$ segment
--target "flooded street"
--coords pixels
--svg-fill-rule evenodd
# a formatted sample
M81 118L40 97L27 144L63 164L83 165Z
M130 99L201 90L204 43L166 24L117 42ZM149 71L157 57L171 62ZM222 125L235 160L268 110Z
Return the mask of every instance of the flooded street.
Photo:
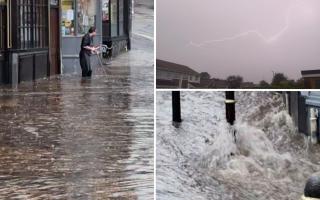
M157 92L157 199L196 199L231 200L235 199L239 200L298 200L303 194L305 184L310 175L320 171L320 150L319 145L309 145L305 137L297 132L291 118L287 112L281 95L275 92L236 92L236 110L237 120L235 125L236 135L236 142L225 119L225 92L181 92L182 125L178 128L172 127L171 108L171 92Z
M4 86L0 88L0 199L153 199L154 190L154 160L153 155L154 136L153 107L154 103L153 94L153 41L139 36L133 36L133 50L122 54L113 60L111 65L105 66L105 73L100 67L96 66L91 80L81 79L80 75L63 75L40 80L33 83L21 83L16 90ZM153 15L153 10L148 13Z

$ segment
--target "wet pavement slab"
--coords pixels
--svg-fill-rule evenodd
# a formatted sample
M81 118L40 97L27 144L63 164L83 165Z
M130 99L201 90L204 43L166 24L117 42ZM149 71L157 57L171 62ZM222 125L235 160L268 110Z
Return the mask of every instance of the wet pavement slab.
M153 40L137 35L133 35L133 50L120 55L112 61L111 65L101 67L95 66L92 79L81 79L80 75L63 75L26 83L22 83L16 88L0 87L0 199L153 199L154 191L154 119L154 98L153 93L154 87Z

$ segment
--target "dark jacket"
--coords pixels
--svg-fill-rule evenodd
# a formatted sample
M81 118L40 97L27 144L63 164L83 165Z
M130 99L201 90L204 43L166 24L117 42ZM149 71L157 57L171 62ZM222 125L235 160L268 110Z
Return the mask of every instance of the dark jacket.
M92 46L93 42L93 38L91 37L90 36L88 32L87 34L83 36L81 44L81 49L80 54L82 53L86 53L87 55L91 55L91 51L87 49L83 48L86 46Z

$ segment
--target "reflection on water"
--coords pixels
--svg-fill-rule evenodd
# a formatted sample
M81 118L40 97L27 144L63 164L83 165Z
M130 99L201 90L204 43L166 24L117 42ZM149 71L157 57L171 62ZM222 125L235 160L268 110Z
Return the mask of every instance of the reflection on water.
M36 83L23 83L15 90L1 87L0 103L0 199L10 198L27 199L114 199L153 199L153 69L149 67L114 67L110 67L107 75L96 76L89 80L82 80L78 77L72 76L60 76L47 80L41 80Z
M182 114L183 122L179 128L173 127L171 123L171 92L157 92L157 199L205 199L248 200L283 199L296 200L301 197L306 181L311 174L320 171L320 150L318 144L308 149L303 136L297 133L291 118L286 111L280 95L272 92L236 92L237 102L236 106L237 120L235 127L237 134L237 143L234 142L233 134L225 121L224 98L224 92L181 92L181 99Z

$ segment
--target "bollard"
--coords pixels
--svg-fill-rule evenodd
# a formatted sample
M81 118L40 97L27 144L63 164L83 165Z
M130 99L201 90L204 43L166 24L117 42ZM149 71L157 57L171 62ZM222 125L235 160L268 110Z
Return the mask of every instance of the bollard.
M235 105L236 101L235 100L235 96L234 91L226 91L226 98L225 102L226 106L226 118L227 122L231 125L233 125L236 118L235 117Z
M173 122L180 123L182 122L181 117L181 113L180 96L180 91L172 91L172 110Z
M306 186L305 184L304 195L304 199L309 199L313 198L320 199L320 174L318 173L314 174L307 180Z

